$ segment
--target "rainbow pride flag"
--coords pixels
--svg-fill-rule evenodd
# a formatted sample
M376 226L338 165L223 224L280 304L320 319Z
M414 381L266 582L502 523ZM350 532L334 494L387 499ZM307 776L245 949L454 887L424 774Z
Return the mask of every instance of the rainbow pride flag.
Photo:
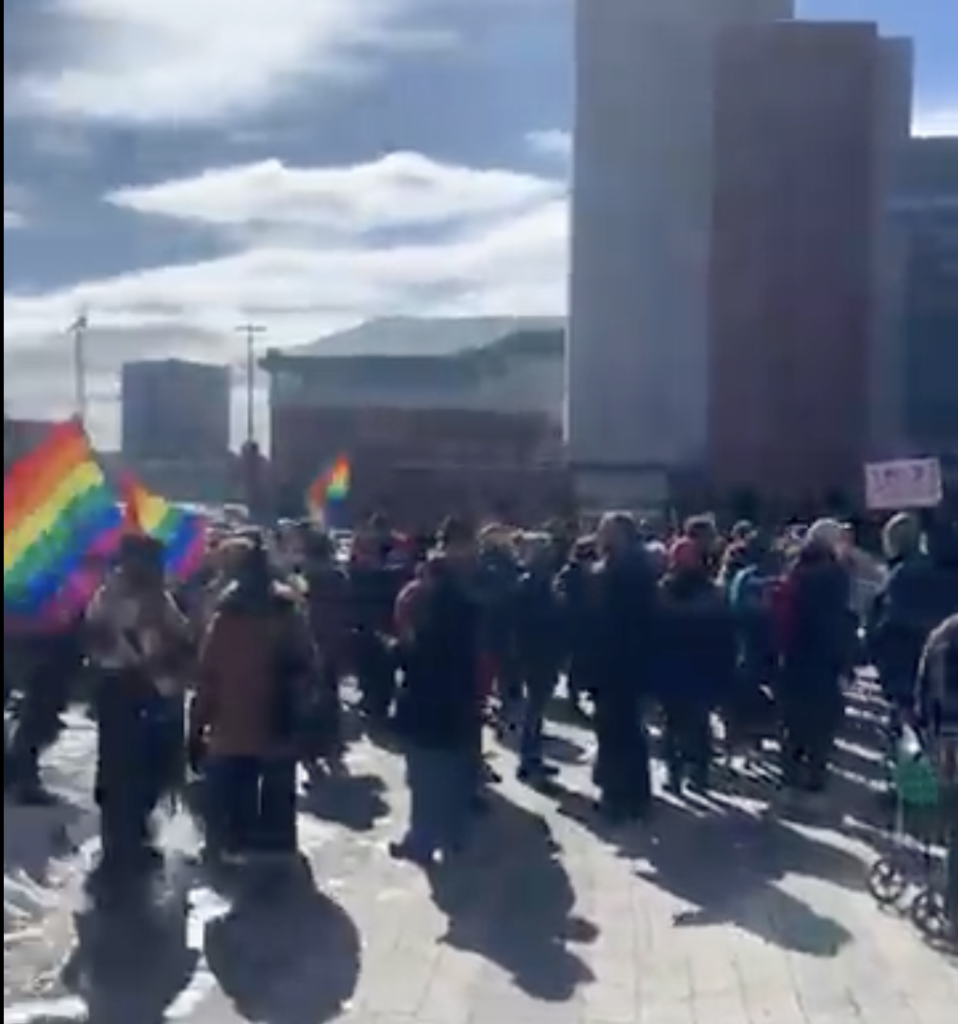
M306 500L307 510L312 517L323 518L330 504L344 501L350 494L352 473L350 462L345 456L340 456L325 470L321 473L307 491Z
M122 530L122 512L97 460L82 425L76 419L55 425L37 447L20 459L4 475L4 609L17 616L38 620L52 615L59 619L81 613L100 580L103 562L114 553Z
M173 577L179 580L187 579L199 569L207 549L208 523L205 517L179 508L150 492L132 477L126 476L120 485L125 504L125 525L128 532L139 533L153 538L164 546L167 571Z

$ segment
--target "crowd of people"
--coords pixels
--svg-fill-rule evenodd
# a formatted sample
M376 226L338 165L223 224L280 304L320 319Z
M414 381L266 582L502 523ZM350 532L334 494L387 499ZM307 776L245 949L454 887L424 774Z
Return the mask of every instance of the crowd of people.
M322 786L325 774L346 771L344 681L355 679L358 712L371 730L388 731L405 758L411 809L406 829L391 847L392 856L424 865L456 856L469 843L470 825L496 775L484 754L493 735L516 746L520 782L545 789L561 771L546 756L543 721L557 698L594 731L596 810L614 822L641 821L653 808L649 718L658 720L668 789L677 796L710 790L717 756L751 755L765 740L776 740L781 800L824 791L844 709L844 682L860 664L877 665L893 730L906 723L919 729L954 768L958 731L958 532L948 523L930 530L910 514L895 516L884 528L884 551L867 556L848 527L831 519L769 533L743 522L723 535L710 515L697 516L670 533L652 531L625 514L609 514L586 536L561 527L530 535L495 523L480 530L452 517L428 539L401 538L379 517L357 530L344 557L330 537L308 524L283 524L272 530L242 528L212 535L203 574L173 591L166 582L162 547L146 537L128 537L81 624L57 636L17 637L5 664L5 700L18 702L4 760L7 795L25 802L44 802L39 756L56 738L65 704L83 694L99 727L96 801L101 811L102 871L107 878L137 876L156 862L150 819L166 794L178 794L190 778L210 860L233 865L292 856L297 850L297 786L304 769L312 786Z

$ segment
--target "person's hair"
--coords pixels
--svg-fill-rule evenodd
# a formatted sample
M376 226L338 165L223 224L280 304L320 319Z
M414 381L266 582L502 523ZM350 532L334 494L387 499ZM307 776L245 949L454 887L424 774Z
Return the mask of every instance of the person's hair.
M389 519L384 512L379 511L372 514L369 518L366 525L369 530L378 533L383 533L390 532L391 528Z
M885 526L882 537L884 553L889 559L898 559L915 554L921 548L922 540L922 527L918 518L910 513L899 513L891 518Z
M247 610L264 610L271 604L273 593L273 574L268 553L262 535L255 537L239 557L235 577L237 601Z
M638 532L635 520L631 515L625 512L611 512L605 514L600 521L599 533L603 534L612 531L626 544L636 543L638 539Z
M475 535L473 529L465 520L455 516L450 516L443 522L438 534L439 545L443 548L470 544L474 541Z
M574 561L587 561L595 558L596 554L596 537L590 536L579 538L572 547L571 555Z
M145 535L132 534L123 537L119 545L118 560L120 565L153 574L163 578L165 562L165 547L160 541Z
M744 544L747 559L756 564L766 560L775 552L775 545L772 540L768 535L761 532L756 532L747 538Z
M747 542L755 533L755 528L753 524L750 520L740 520L734 524L730 532L730 539L733 541L743 541Z
M806 546L814 546L827 549L833 554L837 552L845 538L844 526L840 521L830 518L822 518L815 521L808 529L805 535L804 542Z
M327 561L335 556L335 544L328 534L312 529L303 534L303 550L307 559L318 561Z
M823 538L817 537L811 537L803 543L797 553L794 565L807 566L819 565L836 560L836 549Z
M716 521L714 516L709 514L700 514L691 517L685 521L683 533L686 537L693 540L701 540L715 535L717 531Z

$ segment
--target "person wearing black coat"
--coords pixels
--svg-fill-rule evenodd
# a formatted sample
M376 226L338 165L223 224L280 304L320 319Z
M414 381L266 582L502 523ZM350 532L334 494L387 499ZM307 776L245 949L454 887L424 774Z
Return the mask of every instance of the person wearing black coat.
M634 522L626 515L617 514L605 517L596 536L601 558L591 580L594 599L593 642L596 754L593 777L600 794L600 809L612 822L642 818L650 809L652 798L648 740L643 718L646 702L651 693L656 655L657 631L657 578L654 566L639 543Z
M547 707L557 688L563 648L561 612L554 586L554 556L551 547L544 547L534 552L518 585L515 602L515 627L518 658L524 690L524 701L520 742L519 779L525 781L536 782L555 774L553 767L545 763L543 751L543 728Z
M688 541L680 541L672 553L670 570L660 585L660 649L657 667L658 692L664 713L664 745L669 789L678 794L686 784L698 792L707 791L712 757L710 723L712 711L727 701L735 685L737 650L735 622L724 592L713 580L700 551Z
M406 586L397 603L396 616L404 666L404 679L397 703L396 724L403 740L410 800L410 818L405 836L390 847L393 857L423 865L455 853L464 844L476 794L477 741L481 728L481 704L479 691L480 609L473 585L474 553L471 533L466 526L452 522L443 532L442 553L428 564L418 579Z

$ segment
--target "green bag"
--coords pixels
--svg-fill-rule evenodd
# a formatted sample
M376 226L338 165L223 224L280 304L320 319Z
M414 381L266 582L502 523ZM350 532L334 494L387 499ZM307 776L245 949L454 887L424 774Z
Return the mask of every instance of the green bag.
M938 806L940 795L939 779L931 761L924 753L917 756L902 756L897 761L893 772L895 786L899 799L905 807L932 808Z

